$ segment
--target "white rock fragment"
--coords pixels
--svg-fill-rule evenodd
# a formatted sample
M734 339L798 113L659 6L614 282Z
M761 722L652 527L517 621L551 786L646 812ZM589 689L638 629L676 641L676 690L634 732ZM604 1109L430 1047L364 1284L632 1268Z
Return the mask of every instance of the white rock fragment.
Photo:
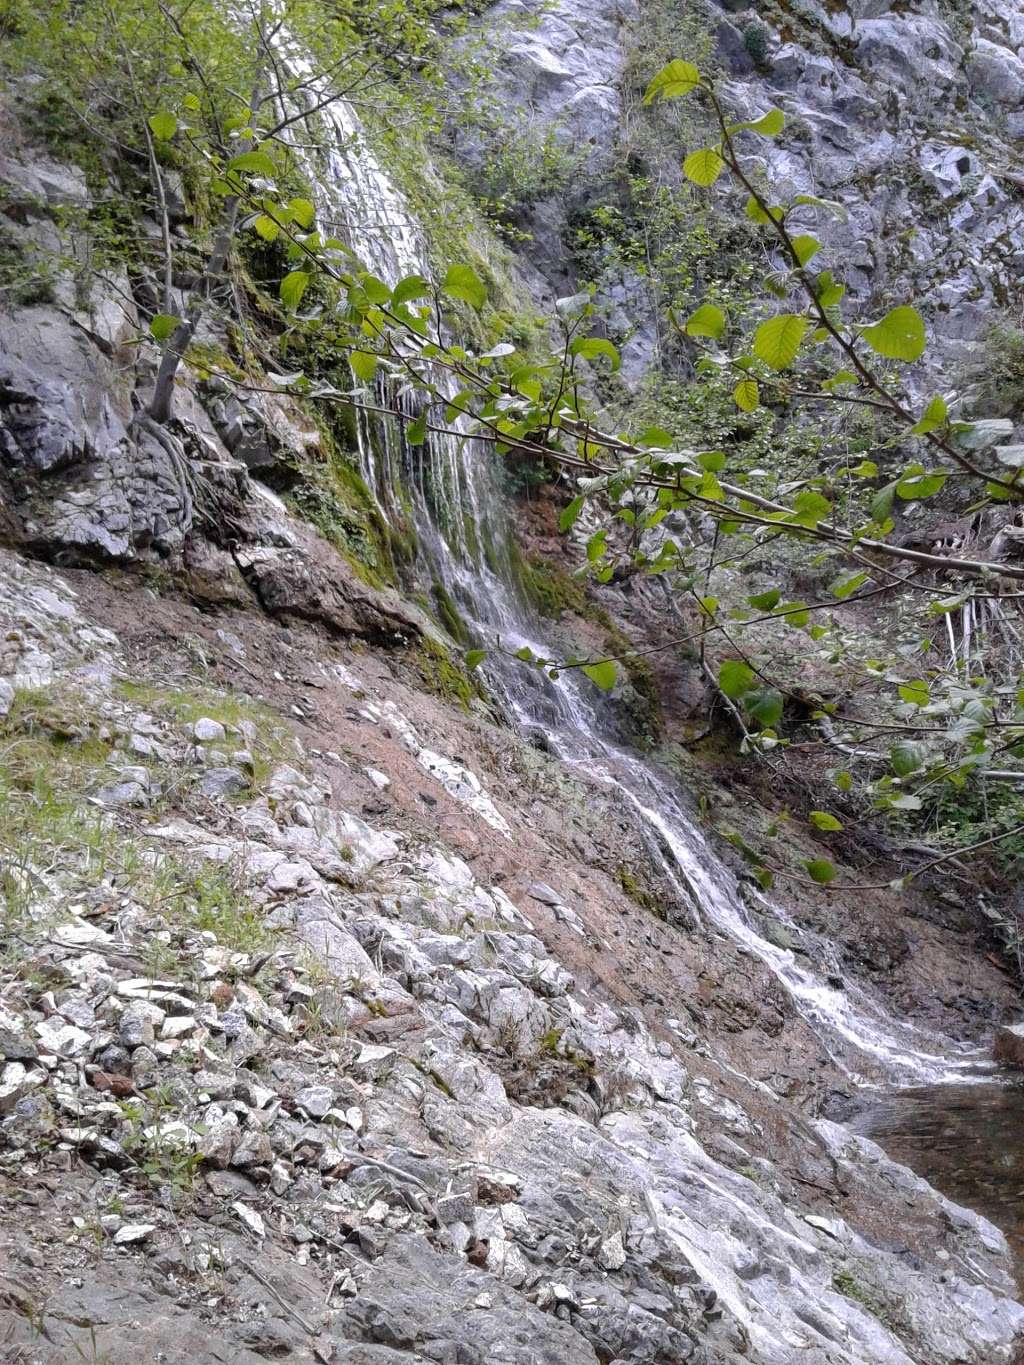
M263 1220L259 1213L241 1201L235 1201L231 1206L232 1210L242 1222L253 1234L261 1239L266 1236L266 1228Z
M36 1024L35 1030L47 1052L63 1056L77 1056L88 1048L92 1040L89 1033L71 1024L65 1023L58 1018L51 1018Z
M327 1085L311 1085L298 1092L295 1097L296 1105L313 1118L323 1118L333 1106L333 1092Z
M156 1229L156 1225L143 1223L136 1224L124 1224L114 1233L113 1240L115 1245L128 1245L135 1244L145 1241Z
M597 1259L599 1266L606 1271L616 1271L622 1268L626 1261L626 1253L621 1232L616 1232L602 1242L598 1252Z

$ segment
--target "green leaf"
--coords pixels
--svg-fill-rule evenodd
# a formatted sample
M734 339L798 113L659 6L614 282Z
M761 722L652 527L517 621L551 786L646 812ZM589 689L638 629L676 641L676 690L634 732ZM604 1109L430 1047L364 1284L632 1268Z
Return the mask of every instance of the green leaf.
M524 645L515 654L514 658L527 662L532 662L534 659L534 655L530 647Z
M830 588L831 594L840 600L845 599L853 594L869 577L868 572L859 572L837 579Z
M858 376L854 372L847 370L841 370L829 379L823 382L821 387L827 391L831 391L843 387L858 383Z
M689 94L700 83L700 73L697 67L688 61L676 60L670 62L659 71L648 84L644 97L644 104L649 104L658 98L663 99L679 97Z
M826 885L835 879L838 874L832 863L824 859L818 859L803 862L812 880L817 884Z
M172 113L167 111L159 111L148 118L148 125L155 138L161 141L168 141L172 139L177 131L178 123L176 116Z
M821 242L809 235L797 235L790 240L795 255L800 266L804 266L821 248Z
M748 596L747 601L749 605L761 611L769 611L777 605L781 598L781 592L777 589L771 589L765 592Z
M721 451L706 451L698 455L697 462L704 469L712 473L721 472L725 467L727 460L725 453Z
M848 792L852 789L853 783L852 773L847 770L842 770L837 773L835 778L838 789L844 792Z
M618 371L620 363L620 356L618 350L610 340L598 337L579 338L570 345L570 353L591 361L599 357L604 357L610 360L612 372Z
M425 442L427 437L426 424L426 414L424 411L406 427L406 441L411 446L422 446Z
M797 494L794 500L795 519L805 525L814 525L820 520L831 516L833 509L832 504L821 494L812 489L804 489Z
M762 323L754 333L753 350L756 357L775 370L784 370L793 363L808 327L808 322L804 317L794 314L781 314Z
M898 693L902 700L918 707L927 706L930 700L930 688L926 681L918 679L902 684L898 688Z
M392 291L384 281L368 272L360 272L357 277L358 283L356 287L362 290L370 304L379 307L383 307L392 302Z
M863 329L861 335L871 348L882 357L909 362L917 361L925 351L926 339L923 318L914 307L902 306L892 310L880 321Z
M829 832L840 831L843 827L842 822L833 815L827 812L813 809L809 814L809 820L818 830Z
M608 691L614 688L617 680L617 674L615 664L610 660L604 660L596 663L583 665L582 670L590 680L603 690Z
M836 306L844 297L846 290L846 286L834 280L831 271L826 270L819 273L815 281L815 295L823 307L828 308ZM856 375L851 375L850 379L856 383Z
M799 602L784 602L774 614L785 620L786 624L790 625L796 628L801 628L807 625L810 618L810 613L805 603Z
M685 177L698 186L706 188L714 184L725 167L725 162L716 148L708 147L689 154L683 162L683 170Z
M920 500L936 495L944 486L947 476L944 472L927 473L921 466L911 466L897 482L895 492L903 501Z
M298 306L310 281L310 275L306 272L297 270L288 273L282 280L279 287L280 298L287 308L295 310Z
M757 382L749 377L740 381L733 390L733 398L736 405L741 411L748 412L753 411L760 405L760 391Z
M911 434L918 435L924 435L939 428L946 422L948 415L948 409L945 399L940 396L935 396L930 400L916 425L911 430Z
M315 206L312 201L304 198L291 198L288 205L292 219L303 228L308 229L313 223L315 215Z
M695 337L708 337L716 340L721 338L724 333L726 325L726 318L724 312L714 304L703 304L686 320L683 329L687 335Z
M176 316L161 313L154 316L149 325L149 330L154 339L161 342L166 340L174 333L181 319Z
M894 480L885 486L874 495L870 503L870 510L873 521L880 525L888 519L892 511L896 490L899 480Z
M640 433L635 442L640 446L660 449L670 449L673 444L672 435L667 430L654 426L650 426Z
M264 214L258 216L253 222L252 226L258 235L265 241L272 242L276 240L281 230L279 223L269 215Z
M575 524L584 504L584 496L582 494L576 496L561 512L558 523L560 532L565 533Z
M487 650L476 649L465 652L464 659L465 667L471 671L477 668L487 656Z
M475 309L481 309L487 300L487 289L476 273L469 265L454 265L449 268L440 287L451 297L468 303Z
M413 299L429 295L431 287L425 278L417 274L413 274L402 278L395 287L392 296L392 301L395 306L399 306Z
M765 136L773 137L778 135L783 131L785 124L785 115L781 110L773 108L757 119L738 125L734 131L749 130Z
M755 692L744 695L744 704L749 714L761 724L762 728L773 728L782 717L784 706L784 698L778 690L768 687L764 687Z
M745 210L747 218L756 223L762 225L768 225L773 222L783 222L786 211L781 205L769 205L764 208L755 196L751 195L747 201Z
M915 741L905 741L892 746L890 750L890 760L893 770L897 776L902 777L908 776L922 767L925 761L926 753L924 745Z
M749 692L754 683L756 675L751 667L741 660L728 659L722 662L719 668L718 687L725 696L734 700Z
M355 375L360 381L367 382L372 380L376 372L379 357L374 353L355 350L349 353L348 360Z
M259 149L253 149L236 155L227 162L227 169L233 171L241 171L261 176L267 178L272 178L276 172L276 167L274 161L268 153Z

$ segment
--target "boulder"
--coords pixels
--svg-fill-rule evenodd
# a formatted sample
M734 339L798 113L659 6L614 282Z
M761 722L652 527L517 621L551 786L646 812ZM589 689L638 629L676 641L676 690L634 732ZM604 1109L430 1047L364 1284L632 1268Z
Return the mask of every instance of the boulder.
M993 1055L995 1061L1005 1066L1019 1069L1024 1068L1024 1023L1002 1027L997 1031L994 1042Z

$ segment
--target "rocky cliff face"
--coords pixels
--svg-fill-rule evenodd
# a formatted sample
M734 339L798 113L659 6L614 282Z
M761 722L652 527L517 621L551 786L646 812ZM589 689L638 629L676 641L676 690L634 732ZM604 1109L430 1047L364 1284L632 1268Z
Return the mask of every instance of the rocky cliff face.
M413 552L351 473L327 484L336 450L306 409L277 396L239 404L203 363L226 339L212 326L182 376L175 422L158 428L138 415L153 374L137 344L141 282L113 269L80 277L70 263L36 296L0 311L0 702L3 955L0 959L0 1341L16 1360L317 1360L349 1365L537 1364L1011 1365L1024 1335L1004 1237L823 1115L854 1088L840 1026L861 1014L816 1015L766 956L711 924L669 874L657 832L625 792L524 737L458 667L455 628L409 567ZM853 202L869 175L878 188L828 240L854 266L864 299L940 278L949 296L928 294L949 355L987 325L983 299L1013 298L1018 209L1004 171L1017 110L1012 22L974 10L972 34L938 15L762 12L766 45L741 41L752 14L715 18L737 101L782 103L808 135L764 173ZM933 1050L935 1025L969 1045L1016 1001L976 928L935 905L880 895L876 905L790 903L772 930L788 965L841 1000L878 1000L880 986ZM594 180L613 173L632 10L564 1L520 34L501 59L505 94L579 143ZM20 249L56 229L54 209L91 202L82 176L32 144L9 117L3 163L5 232ZM566 200L540 202L523 269L561 289ZM917 195L931 206L911 244L888 226ZM731 875L711 850L701 871L740 899ZM653 353L640 332L631 359L637 376ZM1005 114L989 129L978 101L985 92ZM603 608L627 616L633 604L612 587Z
M785 199L804 192L835 200L844 210L841 218L810 214L807 223L827 244L822 264L839 267L866 315L912 298L926 310L932 330L933 376L953 386L988 330L1019 312L1024 251L1024 192L1019 161L1024 135L1024 13L1017 4L925 3L889 8L883 0L833 4L723 1L708 11L691 11L695 29L710 26L727 99L744 118L773 105L788 114L788 136L751 156L750 168ZM496 57L509 103L555 129L565 146L580 154L585 173L560 194L533 207L526 219L536 244L524 252L558 291L567 287L564 204L599 195L624 139L636 92L624 99L621 80L628 62L664 9L595 0L563 0L546 9L519 41L504 42ZM626 369L637 379L652 355L648 324L635 339ZM688 147L667 145L661 163L669 177ZM627 279L609 304L639 306ZM699 55L665 50L661 57Z

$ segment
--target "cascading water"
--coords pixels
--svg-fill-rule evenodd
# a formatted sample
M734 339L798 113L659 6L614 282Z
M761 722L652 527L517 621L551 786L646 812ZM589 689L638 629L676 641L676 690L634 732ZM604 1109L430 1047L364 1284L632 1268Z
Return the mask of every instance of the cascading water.
M359 424L362 473L385 515L393 515L400 506L416 527L422 574L448 594L484 645L500 637L506 653L489 656L489 680L524 733L542 732L549 747L574 769L619 790L659 852L666 875L703 926L726 934L755 954L785 986L795 1004L839 1065L861 1084L925 1084L979 1072L978 1050L891 1019L880 1003L852 985L841 991L756 931L735 878L713 852L663 775L605 737L586 682L567 672L555 682L507 657L526 644L540 657L554 653L517 593L507 551L509 532L493 455L481 442L455 435L433 435L425 446L412 449L404 439L404 424L390 417L365 418ZM426 240L365 138L351 108L339 102L320 114L330 125L324 164L316 168L322 221L349 239L368 268L392 286L405 274L431 275ZM397 400L393 392L380 394L382 407Z

